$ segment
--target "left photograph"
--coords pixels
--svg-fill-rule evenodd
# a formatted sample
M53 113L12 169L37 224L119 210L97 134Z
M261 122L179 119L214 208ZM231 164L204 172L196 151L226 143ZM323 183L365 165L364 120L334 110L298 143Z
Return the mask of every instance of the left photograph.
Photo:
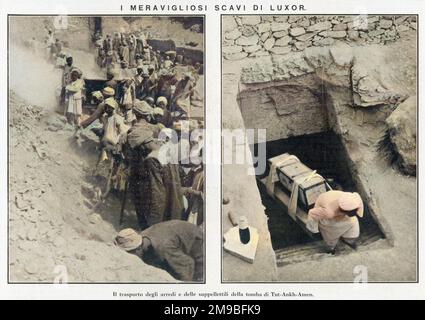
M205 283L204 156L204 16L87 16L9 15L8 20L8 240L8 282L13 283Z

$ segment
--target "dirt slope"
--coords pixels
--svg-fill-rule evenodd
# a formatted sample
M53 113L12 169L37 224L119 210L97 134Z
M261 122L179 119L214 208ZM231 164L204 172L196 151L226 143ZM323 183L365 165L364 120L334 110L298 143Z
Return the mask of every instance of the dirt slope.
M63 117L40 106L30 105L11 91L9 109L9 189L10 281L34 281L53 282L56 276L54 268L67 269L69 282L113 282L117 281L138 282L158 282L175 281L169 274L162 270L147 265L137 258L115 247L112 242L118 229L119 199L113 196L109 202L97 213L91 214L87 201L91 187L90 174L97 156L96 142L93 136L88 135L80 147L74 142L72 127L65 126ZM132 225L135 219L129 218L126 225Z

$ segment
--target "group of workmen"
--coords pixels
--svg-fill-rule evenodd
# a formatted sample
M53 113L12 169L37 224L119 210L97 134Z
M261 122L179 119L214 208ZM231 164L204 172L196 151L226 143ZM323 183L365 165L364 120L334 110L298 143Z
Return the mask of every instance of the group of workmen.
M132 35L111 39L110 35L101 41L96 34L99 65L104 68L107 76L103 88L87 93L82 71L74 65L73 57L69 54L65 56L55 50L55 55L64 59L62 80L61 101L68 123L75 126L75 135L78 140L84 130L92 130L99 138L101 151L94 173L98 172L98 167L110 160L109 173L106 188L98 198L104 202L111 189L118 190L122 197L121 223L128 192L134 205L140 232L130 228L119 231L114 243L128 252L138 255L145 261L156 261L177 279L185 281L203 281L203 228L204 186L203 151L203 120L190 117L190 104L200 72L201 65L180 65L175 56L165 56L164 60L157 58L164 55L155 55L145 41L139 42ZM96 105L95 111L88 115L83 114L83 102ZM144 54L140 57L133 45L141 43ZM101 50L106 51L106 57L100 54ZM112 55L113 60L107 60Z
M113 36L108 34L104 37L98 32L93 36L94 44L97 49L97 63L100 67L104 67L110 70L116 64L126 63L129 68L134 68L142 64L150 64L157 70L161 68L161 65L168 69L173 63L184 64L189 62L181 55L176 55L175 51L170 50L163 53L159 50L154 50L152 46L148 44L147 35L142 32L127 34L115 32Z

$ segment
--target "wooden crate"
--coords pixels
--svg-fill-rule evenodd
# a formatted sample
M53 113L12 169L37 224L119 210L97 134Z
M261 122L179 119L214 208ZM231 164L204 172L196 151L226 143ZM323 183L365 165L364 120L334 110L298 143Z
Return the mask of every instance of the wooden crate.
M326 182L323 178L315 176L299 185L298 198L298 206L307 212L313 207L319 195L327 191L327 187ZM289 195L292 191L293 184L295 178L299 178L306 177L312 174L312 170L300 162L294 163L277 168L278 177L280 182Z
M293 162L289 164L277 168L277 172L279 179L279 180L284 187L289 191L293 190L292 189L294 178L302 175L311 173L312 171L311 169L306 166L302 163L298 161L299 162Z
M327 192L327 187L326 182L323 178L315 176L309 180L304 182L299 185L298 204L304 211L308 212L309 209L313 208L316 201L320 194Z

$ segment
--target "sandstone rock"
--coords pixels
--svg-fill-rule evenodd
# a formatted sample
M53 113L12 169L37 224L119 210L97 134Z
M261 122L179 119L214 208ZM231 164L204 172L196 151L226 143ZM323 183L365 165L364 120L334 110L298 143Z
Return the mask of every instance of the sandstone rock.
M257 51L261 49L262 47L259 45L253 45L251 46L245 46L243 47L243 51L247 52L248 53L252 53Z
M348 45L344 43L341 42L336 45L330 48L329 51L333 60L336 65L343 67L348 67L352 65L353 59L354 58L353 53L353 48Z
M408 17L409 16L401 16L397 18L394 23L396 24L394 25L398 25L397 26L402 24Z
M290 36L286 36L281 38L277 40L276 39L275 46L281 46L283 47L288 45L292 39Z
M307 49L308 43L309 42L301 41L296 41L294 45L296 49L301 51L305 49L306 47Z
M242 32L237 29L235 29L225 34L225 39L232 40L234 40L238 38L242 35Z
M308 64L312 67L316 69L319 68L325 68L329 69L329 67L333 62L333 60L331 56L328 48L316 47L310 47L305 49L304 54L304 58Z
M352 21L347 24L347 28L350 30L367 31L370 23L368 18L367 16L359 15L361 16L356 16Z
M290 24L288 23L283 23L273 22L275 23L271 23L271 30L272 32L281 31L286 31L290 28Z
M263 15L265 16L261 16L261 21L266 22L273 22L274 20L273 16L269 15Z
M243 25L243 23L241 17L236 16L235 19L234 17L236 23L238 27L242 27Z
M353 21L354 20L354 16L344 16L341 22L344 23L349 23Z
M324 22L320 22L310 26L310 27L307 28L308 33L309 32L320 31L327 30L332 28L332 26L331 22L327 21Z
M374 23L379 21L380 19L380 17L378 16L367 16L367 19L368 23Z
M410 27L405 25L398 25L397 28L397 30L399 33L409 31L410 29Z
M263 45L264 49L268 51L269 50L275 45L275 40L274 38L270 38L266 40Z
M65 246L66 242L66 241L63 237L59 236L57 236L53 241L54 246L59 248L60 247L61 247Z
M92 224L98 224L101 220L102 222L102 216L101 218L100 214L94 213L89 216L89 222Z
M332 38L322 38L324 39L318 40L313 42L313 45L318 46L328 46L333 44L335 40Z
M268 51L260 50L249 54L249 57L259 57L271 55L270 54Z
M222 46L233 46L234 44L234 40L223 39L222 44Z
M255 45L258 43L259 37L256 35L255 35L248 37L242 36L238 38L235 42L238 45L246 46Z
M247 57L248 55L248 53L244 52L240 52L238 53L228 54L224 55L224 58L228 60L240 60Z
M55 132L64 128L65 124L63 120L63 119L60 118L55 116L49 116L51 117L47 118L46 123L48 126L48 130L51 131Z
M222 21L222 25L223 31L224 33L229 32L235 29L237 29L238 25L236 22L235 18L232 16L223 16Z
M288 32L286 31L277 31L279 32L274 32L273 35L273 37L277 38L281 38L288 35Z
M277 22L287 22L288 20L288 16L284 15L280 15L278 16L274 16L274 21Z
M384 29L378 29L376 30L370 31L369 34L370 37L375 37L380 35L386 32L385 31Z
M378 24L376 23L368 23L368 25L367 30L370 31L375 30L377 28Z
M245 84L252 83L258 83L265 82L273 80L274 69L272 63L255 63L248 66L242 69L241 82ZM253 54L258 54L258 52Z
M242 51L243 47L242 46L238 46L234 45L236 46L226 46L222 47L222 50L223 54L232 54L237 53Z
M249 37L256 34L256 30L255 29L253 26L243 26L241 29L242 35L248 37Z
M396 37L397 33L397 31L395 30L386 30L384 34L386 38L390 38L394 39Z
M260 41L264 43L269 37L270 39L270 32L266 32L262 34L260 38Z
M347 29L347 24L341 23L334 25L332 29L332 30L337 31L346 31Z
M368 33L366 32L360 31L359 34L360 38L366 39L370 38Z
M26 235L26 239L30 241L34 241L37 240L37 231L35 229L31 228L32 229L29 229Z
M382 105L392 105L397 104L402 97L398 92L393 91L385 86L382 79L382 75L373 69L371 70L355 63L351 69L352 71L352 88L354 105L361 107L368 107Z
M416 127L416 97L410 97L398 106L396 110L387 118L386 122L388 126L390 138L395 150L400 157L398 165L403 173L411 175L416 175L416 134L417 136Z
M303 18L297 22L298 26L306 28L310 26L310 20L307 18L305 17Z
M380 37L382 36L378 36L374 38L367 37L369 38L362 39L365 40L363 41L369 44L376 44L381 42Z
M242 16L241 19L243 25L251 25L251 26L259 24L261 21L261 17L257 15L252 15L247 16Z
M296 37L296 40L299 41L307 41L313 38L316 34L314 33L306 33L306 34Z
M298 28L293 28L289 30L290 35L296 37L306 33L305 29L301 27L296 27Z
M326 38L327 37L340 39L338 38L345 38L347 34L346 31L324 31L320 33L320 35Z
M26 263L24 267L24 270L29 274L35 274L39 272L39 270L37 266L38 265L36 265L32 263Z
M284 47L277 47L275 46L269 51L273 54L278 55L282 55L290 53L292 49L288 46Z
M383 19L379 21L379 24L380 28L384 29L388 29L391 28L393 22L392 21L392 20L387 19Z
M270 29L271 27L269 22L264 22L266 23L262 23L258 25L257 24L257 29L258 33L262 34L263 33L270 31Z
M302 52L298 53L295 53L284 56L280 55L272 55L271 58L272 62L271 64L273 72L271 79L271 81L279 81L293 77L297 77L305 75L314 72L315 70L306 60ZM265 63L261 63L264 70Z
M294 23L301 19L301 16L293 15L289 15L288 19L288 23Z

